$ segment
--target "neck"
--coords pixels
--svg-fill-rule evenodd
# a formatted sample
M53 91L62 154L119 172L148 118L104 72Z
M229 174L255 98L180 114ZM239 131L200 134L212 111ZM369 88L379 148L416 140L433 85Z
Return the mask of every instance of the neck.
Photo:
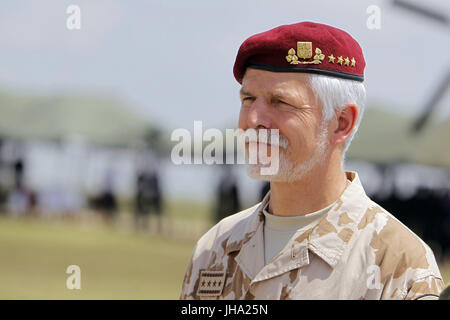
M323 163L317 165L309 172L302 177L301 180L289 183L285 182L270 182L270 192L269 209L274 215L281 216L297 216L306 214L317 211L328 206L337 200L346 188L346 175L342 165L340 154L332 153L329 158L325 159Z

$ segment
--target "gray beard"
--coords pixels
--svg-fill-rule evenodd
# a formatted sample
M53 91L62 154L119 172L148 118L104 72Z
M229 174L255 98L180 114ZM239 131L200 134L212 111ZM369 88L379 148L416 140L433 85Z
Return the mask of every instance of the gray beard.
M318 164L323 162L326 156L327 142L327 132L326 124L320 128L319 143L313 155L308 159L300 163L296 164L287 157L287 154L289 150L289 144L286 149L280 147L279 160L279 169L277 173L272 175L262 175L261 172L262 164L246 164L246 170L249 177L258 180L265 180L273 182L283 182L290 183L300 180Z

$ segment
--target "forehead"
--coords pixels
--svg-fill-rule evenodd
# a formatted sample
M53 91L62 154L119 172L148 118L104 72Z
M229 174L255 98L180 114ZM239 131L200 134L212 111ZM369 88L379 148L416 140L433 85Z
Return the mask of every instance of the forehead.
M243 78L242 85L242 91L253 93L277 94L290 95L303 95L314 96L309 81L309 75L304 73L284 72L275 72L250 68L248 68Z

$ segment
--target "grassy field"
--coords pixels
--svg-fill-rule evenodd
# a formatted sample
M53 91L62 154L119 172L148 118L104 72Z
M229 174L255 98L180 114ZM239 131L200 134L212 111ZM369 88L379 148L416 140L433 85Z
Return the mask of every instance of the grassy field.
M209 206L183 201L166 203L161 233L156 232L156 221L151 220L148 232L135 233L132 215L123 211L113 225L106 225L99 215L89 212L80 213L75 217L52 219L33 218L15 219L0 215L0 299L178 299L185 271L197 239L212 225ZM70 275L65 273L68 265L78 265L81 269L81 290L70 290L66 288L66 280Z
M161 236L152 232L137 234L133 231L131 222L126 216L121 218L120 226L105 226L101 221L91 218L70 220L14 219L1 216L0 224L0 299L178 299L185 270L194 246L196 237L211 225L203 220L208 213L204 207L183 203L173 205L167 209L173 211L164 221L164 231ZM70 290L66 288L66 268L70 265L78 265L81 269L81 290ZM450 264L441 267L446 283L450 282ZM190 213L182 217L176 216L179 209Z
M6 299L178 299L181 282L194 245L194 241L176 241L150 235L140 235L101 228L86 229L82 227L46 221L17 221L6 219L0 219L0 298ZM69 275L64 272L69 265L78 265L81 269L81 290L67 290L65 281Z

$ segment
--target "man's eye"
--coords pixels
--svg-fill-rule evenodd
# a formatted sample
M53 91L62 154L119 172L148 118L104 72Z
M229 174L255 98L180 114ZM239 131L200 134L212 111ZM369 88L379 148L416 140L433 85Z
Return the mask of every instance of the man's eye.
M276 100L275 103L278 104L290 106L290 104L288 104L288 103L281 100Z
M252 101L255 99L252 97L245 97L241 100L244 102L248 101Z

